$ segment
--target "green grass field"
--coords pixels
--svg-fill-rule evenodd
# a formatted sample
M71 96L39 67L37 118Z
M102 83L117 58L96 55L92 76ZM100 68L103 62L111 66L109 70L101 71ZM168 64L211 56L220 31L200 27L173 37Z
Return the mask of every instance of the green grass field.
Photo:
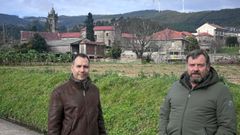
M91 78L100 89L102 103L106 127L110 135L133 135L137 134L146 135L156 135L158 132L160 106L167 91L171 85L178 77L173 74L161 74L154 72L149 76L150 72L145 74L145 72L139 72L138 75L129 77L124 75L119 75L119 72L110 70L110 71L99 74L92 74ZM7 67L0 67L0 117L10 118L36 128L46 133L47 128L47 116L49 97L52 90L57 86L69 78L69 73L64 67L64 70L54 70L50 67L39 70L39 68ZM240 121L240 85L227 83L232 92L237 110L237 120ZM240 134L240 124L238 124L238 134Z

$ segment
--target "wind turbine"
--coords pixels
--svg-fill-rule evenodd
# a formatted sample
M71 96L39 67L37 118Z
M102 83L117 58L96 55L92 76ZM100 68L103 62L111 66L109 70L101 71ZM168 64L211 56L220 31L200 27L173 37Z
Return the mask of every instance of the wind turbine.
M185 4L184 6L185 1L183 0L182 1L182 12L185 12Z
M158 4L158 10L160 13L161 9L160 0L153 0L154 4L156 1Z

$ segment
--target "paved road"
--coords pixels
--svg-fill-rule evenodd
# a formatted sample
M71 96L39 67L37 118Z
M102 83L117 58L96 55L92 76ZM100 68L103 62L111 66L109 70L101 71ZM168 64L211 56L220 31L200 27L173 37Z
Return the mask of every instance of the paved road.
M44 135L39 133L38 133L34 131L28 129L24 127L22 127L18 125L12 123L2 119L0 119L0 135Z

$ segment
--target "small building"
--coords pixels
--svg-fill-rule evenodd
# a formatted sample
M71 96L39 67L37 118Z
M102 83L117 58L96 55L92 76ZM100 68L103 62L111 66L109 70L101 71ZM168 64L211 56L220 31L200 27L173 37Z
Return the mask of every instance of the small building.
M50 51L56 53L67 53L71 52L71 44L76 42L81 40L79 39L64 39L60 40L55 40L49 41L47 42L49 50Z
M94 42L87 39L84 39L77 41L73 43L71 43L71 50L72 54L83 53L87 55L91 59L99 58L103 58L105 53L105 44L102 42Z
M192 36L192 34L187 32L181 32L173 30L167 28L161 31L157 32L152 35L152 38L149 44L149 46L154 46L155 50L155 52L161 52L158 54L164 55L165 61L182 61L185 57L185 50L187 45L188 47L189 43L186 39L186 37L191 36Z
M102 42L107 46L112 46L114 41L115 41L116 34L115 27L113 26L94 26L94 30L95 40L97 42ZM86 38L86 28L83 28L81 31L81 36L85 38Z

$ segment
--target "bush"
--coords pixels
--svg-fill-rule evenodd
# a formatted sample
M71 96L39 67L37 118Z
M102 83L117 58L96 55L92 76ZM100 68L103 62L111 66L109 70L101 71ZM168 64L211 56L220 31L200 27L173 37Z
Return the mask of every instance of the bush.
M71 62L71 53L61 53L57 54L53 53L40 53L34 50L30 50L26 52L25 53L13 51L0 51L0 64L3 65L20 65L24 64L31 65L36 63L39 64L39 63L42 65L47 65L50 63L62 63Z

